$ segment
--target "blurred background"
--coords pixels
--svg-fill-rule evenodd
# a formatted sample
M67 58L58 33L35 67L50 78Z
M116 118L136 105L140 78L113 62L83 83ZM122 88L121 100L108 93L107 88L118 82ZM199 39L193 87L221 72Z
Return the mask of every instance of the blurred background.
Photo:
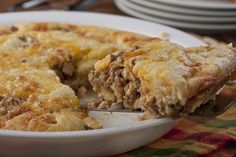
M171 26L188 32L200 38L206 42L216 44L232 43L236 46L236 0L0 0L0 13L9 12L38 10L56 10L79 11L84 11L106 13L137 17L146 20Z

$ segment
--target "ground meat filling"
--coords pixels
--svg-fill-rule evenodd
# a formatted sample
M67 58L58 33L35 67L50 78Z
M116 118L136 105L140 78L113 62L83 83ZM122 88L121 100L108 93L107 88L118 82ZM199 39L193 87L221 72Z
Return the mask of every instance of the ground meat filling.
M74 90L78 88L78 85L74 83L74 84L70 82L73 82L76 78L76 74L75 72L76 68L74 64L70 61L65 61L67 62L62 62L64 63L54 65L52 68L56 73L59 78L60 78L61 82L68 85L73 89L74 89Z
M81 83L81 78L79 78L77 72L78 64L78 60L76 60L72 53L66 50L58 48L58 49L49 50L44 52L47 57L48 62L50 69L52 69L60 79L61 83L62 83L69 86L74 90L76 95L81 98L84 97L87 91L86 87L84 87Z
M123 56L124 52L120 51L119 53L115 54L110 54L110 62L111 62L107 71L104 71L100 73L96 73L95 71L92 71L89 76L89 80L90 82L93 86L96 91L101 91L99 90L108 91L105 93L110 93L110 96L106 96L101 93L99 94L100 101L98 102L96 107L100 108L104 108L104 100L108 102L110 104L105 106L107 107L105 108L117 108L121 107L124 108L135 109L134 106L135 102L140 98L140 94L139 90L140 86L140 81L131 74L124 69L124 61ZM102 106L99 105L100 102ZM93 106L95 106L94 104L93 102Z
M51 69L54 70L57 75L62 83L67 85L71 87L75 92L78 97L83 97L87 91L86 88L80 85L80 80L77 75L76 72L77 67L75 63L75 61L73 61L73 57L69 55L66 56L64 60L61 60L63 57L57 54L56 55L51 57L54 58L50 60L56 60L58 61L51 65Z

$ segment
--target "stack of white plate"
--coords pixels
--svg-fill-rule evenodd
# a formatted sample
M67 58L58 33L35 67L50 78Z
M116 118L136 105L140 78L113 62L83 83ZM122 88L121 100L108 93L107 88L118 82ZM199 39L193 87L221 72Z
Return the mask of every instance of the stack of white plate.
M128 14L141 18L152 21L176 27L189 30L201 31L214 32L227 31L231 31L236 30L236 4L225 0L116 0L116 4L120 9Z

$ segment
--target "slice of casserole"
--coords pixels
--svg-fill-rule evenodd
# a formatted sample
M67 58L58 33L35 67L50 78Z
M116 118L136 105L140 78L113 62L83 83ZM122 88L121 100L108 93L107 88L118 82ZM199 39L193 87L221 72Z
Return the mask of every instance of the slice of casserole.
M226 83L232 73L236 68L236 53L232 46L219 47L205 46L199 47L185 48L177 44L167 41L153 40L141 46L134 46L132 50L128 51L118 51L107 56L95 64L95 70L92 71L89 76L89 80L92 85L94 90L99 93L99 97L102 102L100 108L107 108L115 106L131 109L139 109L144 110L144 118L164 116L172 116L170 117L182 116L194 111L198 107L214 97L215 93Z

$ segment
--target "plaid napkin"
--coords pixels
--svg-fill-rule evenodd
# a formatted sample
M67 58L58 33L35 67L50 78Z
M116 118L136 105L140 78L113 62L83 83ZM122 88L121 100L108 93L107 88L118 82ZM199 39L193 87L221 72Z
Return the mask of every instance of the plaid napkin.
M236 156L236 104L235 104L223 114L214 119L188 119L186 118L180 119L176 127L162 137L151 144L138 149L133 151L128 152L120 156L124 157L144 157L149 156L166 157L193 157L197 156L204 157L231 157ZM226 86L222 93L223 94L228 94L236 96L236 88L232 89L232 87Z

